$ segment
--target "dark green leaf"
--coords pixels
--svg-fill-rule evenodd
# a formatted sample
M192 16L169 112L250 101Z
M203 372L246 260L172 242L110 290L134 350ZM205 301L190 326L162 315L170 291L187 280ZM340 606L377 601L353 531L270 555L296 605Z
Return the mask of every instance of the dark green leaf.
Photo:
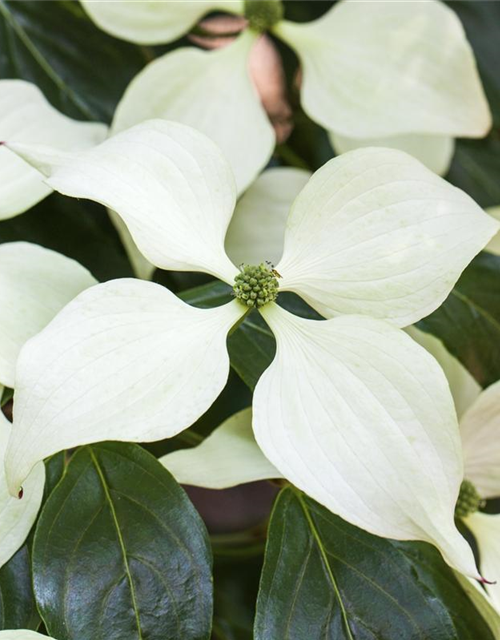
M116 105L128 83L146 62L145 53L138 47L111 37L92 24L78 2L66 1L38 2L30 0L0 0L0 78L19 78L35 83L41 89L56 108L70 116L80 119L110 121Z
M250 389L254 389L261 375L270 364L274 358L276 347L275 338L265 322L257 311L252 311L243 322L228 338L228 349L232 367ZM231 290L229 286L220 282L213 282L184 292L179 296L187 302L202 308L210 308L224 304L231 300ZM321 317L296 295L288 293L282 293L279 297L279 303L292 313L306 318L317 319Z
M464 364L482 386L487 386L500 378L500 257L481 252L468 267L443 305L428 317L418 323L418 327L434 335L442 340L448 350Z
M275 340L269 329L259 314L254 310L245 320L228 338L228 349L232 367L246 384L253 390L260 376L274 358L275 348ZM217 281L184 292L179 296L190 304L203 308L211 308L227 303L232 299L230 287L226 284Z
M37 612L33 593L31 577L30 556L28 545L26 543L0 570L0 629L37 629L40 619Z
M452 183L466 192L483 208L500 204L500 182L497 178L500 174L500 138L498 132L492 132L485 140L461 140L457 142L456 150L451 168L446 178Z
M260 315L254 310L228 339L228 349L232 366L241 378L250 389L254 389L261 375L270 364L274 358L276 347L275 339L272 333Z
M477 1L475 2L448 2L449 6L457 13L464 26L468 38L472 45L477 62L479 71L492 113L494 122L494 128L488 137L483 140L458 140L456 151L448 177L451 182L466 191L483 207L500 204L500 184L498 178L500 171L500 74L498 70L498 43L500 39L500 4L496 2Z
M253 390L260 376L273 359L275 351L275 341L273 336L266 324L257 312L252 312L238 328L230 336L228 340L228 349L231 361L231 365L245 383ZM210 308L222 305L231 300L231 288L226 284L218 281L183 292L180 297L190 304L203 308Z
M253 640L253 625L260 574L262 566L262 554L258 555L248 557L242 556L216 557L214 573L215 604L214 625L214 636L218 640Z
M4 388L0 398L0 407L4 407L13 397L13 389L8 388Z
M132 270L120 241L105 209L99 205L86 201L79 201L66 198L58 194L53 194L25 214L0 222L0 243L23 240L50 248L76 260L89 269L98 280L103 281L114 278L132 276Z
M44 490L44 502L46 501L64 475L66 467L66 452L62 451L53 455L45 461L46 475Z
M211 562L206 529L184 492L157 460L138 445L118 443L106 443L80 449L72 459L62 480L52 493L43 510L36 530L33 553L34 588L40 612L51 635L61 640L145 640L204 640L210 636L212 597Z
M272 516L258 601L255 631L255 640L403 640L494 640L491 632L461 589L452 572L433 549L424 544L397 543L371 535L345 522L291 487L280 494ZM421 555L415 549L424 549Z
M211 308L219 306L232 300L232 289L226 284L217 280L182 292L178 296L191 305L201 308Z
M500 125L500 75L498 71L498 43L500 39L500 3L480 0L472 2L448 2L449 6L457 13L464 26L467 36L473 48L481 77L493 115L496 126Z

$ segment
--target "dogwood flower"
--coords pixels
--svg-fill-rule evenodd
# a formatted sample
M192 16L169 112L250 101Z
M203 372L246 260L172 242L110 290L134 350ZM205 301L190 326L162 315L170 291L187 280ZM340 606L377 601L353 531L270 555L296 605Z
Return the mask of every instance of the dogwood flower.
M214 51L183 47L159 57L133 79L117 108L112 126L114 133L151 118L174 120L198 128L217 143L230 161L240 193L248 186L269 160L275 146L275 135L250 78L248 63L250 52L263 32L267 31L290 46L299 57L302 73L300 96L303 108L311 118L330 132L335 148L341 152L360 146L380 146L400 148L414 154L436 172L444 173L451 161L454 137L483 137L491 126L491 116L477 71L474 57L459 19L451 9L437 0L422 2L360 2L345 0L337 3L321 18L310 23L300 24L283 19L283 7L280 1L188 2L143 0L139 2L83 0L83 6L97 25L112 35L141 44L157 44L172 41L188 31L209 11L219 10L245 15L249 26L230 46Z
M448 378L460 421L460 429L465 465L464 478L455 510L456 516L462 520L474 536L478 547L480 568L483 574L496 576L500 575L500 515L481 512L485 499L500 498L500 380L483 390L469 373L445 348L436 338L411 326L408 330L411 336L429 351L440 363ZM492 584L486 584L484 590L469 586L469 592L491 625L496 637L500 637L500 580Z
M232 286L235 299L216 308L202 309L190 306L158 284L128 278L91 286L66 306L47 327L24 346L17 362L14 424L5 461L10 492L15 496L30 470L41 459L63 449L103 440L152 441L173 436L189 426L209 408L226 383L229 367L225 336L254 308L260 312L277 339L277 355L254 389L253 428L260 449L284 477L343 518L378 535L401 539L422 539L437 545L450 565L478 579L472 552L455 527L453 513L463 473L457 421L446 379L434 359L400 329L428 314L444 300L465 266L497 230L499 225L462 192L446 183L406 153L383 149L362 149L334 159L313 175L294 202L288 218L283 257L274 270L264 264L236 267L225 254L224 240L236 200L236 189L229 165L215 144L202 134L181 124L158 120L140 124L87 151L67 154L16 144L8 146L47 174L50 187L69 196L92 199L118 212L144 255L159 268L207 272ZM293 315L275 302L281 291L294 291L329 320L311 321Z
M23 344L42 329L68 302L84 289L95 284L95 280L82 266L64 256L36 245L22 242L0 244L0 400L4 389L2 385L15 387L15 370L18 354ZM18 500L9 494L4 473L3 461L11 428L10 423L0 410L0 510L2 514L0 521L0 567L4 565L23 544L34 523L41 504L45 479L45 469L43 463L36 464L24 483L22 500Z
M93 146L103 141L107 134L107 128L104 124L77 122L60 113L50 105L36 85L20 80L0 80L0 141L6 140L37 144L46 144L62 150L78 150ZM2 177L0 188L0 220L10 218L26 211L48 195L52 191L44 182L41 174L2 145L0 149L0 170Z

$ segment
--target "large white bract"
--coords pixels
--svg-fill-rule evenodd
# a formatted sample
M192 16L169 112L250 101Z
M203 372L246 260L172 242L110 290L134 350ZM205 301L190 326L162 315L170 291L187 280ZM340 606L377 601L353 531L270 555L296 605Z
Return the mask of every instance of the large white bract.
M422 2L360 2L343 0L316 21L300 24L282 19L269 26L269 32L295 50L301 63L301 103L308 115L331 133L332 142L339 152L365 146L395 147L410 152L438 173L445 173L451 159L454 137L483 137L491 126L491 116L477 71L474 56L461 24L453 10L437 0ZM274 147L274 134L263 110L248 71L248 58L252 46L260 36L260 30L248 28L228 47L217 51L201 51L192 47L177 49L155 60L133 79L116 111L112 129L117 132L147 119L160 117L181 122L197 128L217 142L230 162L240 191L247 187L265 165ZM203 15L216 9L249 16L252 3L234 2L121 1L99 2L83 0L83 5L95 23L111 34L135 42L154 44L173 40L190 30Z
M260 449L282 475L343 518L380 536L425 540L437 545L450 565L471 576L479 578L471 550L455 527L453 513L463 475L460 440L452 398L444 375L435 359L399 329L438 308L469 261L496 232L499 226L464 193L443 181L412 157L394 150L364 148L334 159L313 175L294 201L287 221L283 257L275 267L281 275L280 289L296 292L330 320L305 321L271 302L259 309L278 340L276 357L255 388L253 428ZM14 422L6 463L10 491L15 495L34 464L61 449L104 440L150 441L172 436L189 426L208 409L223 388L229 371L226 334L248 311L238 299L212 310L193 308L157 284L125 279L98 285L77 296L55 319L23 348L18 362ZM151 120L115 136L92 150L64 155L15 143L9 147L48 175L48 185L66 195L92 199L114 209L123 219L139 248L153 264L166 269L205 271L232 285L239 271L225 254L224 241L235 203L236 187L228 165L217 146L201 133L178 123Z

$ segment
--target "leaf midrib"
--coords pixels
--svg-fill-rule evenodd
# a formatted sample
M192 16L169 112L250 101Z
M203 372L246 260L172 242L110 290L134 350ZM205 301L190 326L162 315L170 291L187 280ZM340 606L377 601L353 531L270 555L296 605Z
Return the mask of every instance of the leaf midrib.
M313 521L310 513L301 493L297 492L295 493L303 511L308 524L317 546L321 556L322 561L335 593L338 600L346 632L349 640L355 640L350 628L348 616L342 598L340 591L330 566L327 555L325 551L320 537L316 527Z
M131 593L132 604L135 616L138 632L139 640L143 640L140 618L135 589L135 587L129 565L127 553L123 537L113 501L104 474L94 453L89 446L89 452L94 465L101 481L105 495L116 530L119 543L122 554L125 570L129 584Z
M487 322L494 326L497 331L500 332L500 323L485 309L479 305L466 295L454 288L451 293L453 295L459 300L463 303L469 306L479 313Z

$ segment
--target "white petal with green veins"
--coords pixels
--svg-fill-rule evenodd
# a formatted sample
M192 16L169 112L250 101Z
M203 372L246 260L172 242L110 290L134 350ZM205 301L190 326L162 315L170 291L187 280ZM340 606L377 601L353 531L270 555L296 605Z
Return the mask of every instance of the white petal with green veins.
M212 51L205 51L191 47L178 49L155 60L132 80L115 112L112 129L116 133L148 119L159 118L179 122L191 126L205 134L217 144L230 164L240 193L249 186L268 161L274 149L275 135L250 76L248 63L249 53L258 35L246 30L232 43L224 48Z
M365 138L421 133L457 137L483 137L491 127L491 115L477 70L474 56L459 19L453 10L437 0L422 2L360 2L347 0L338 3L322 17L312 23L298 24L282 20L274 29L274 34L283 39L299 54L303 73L301 98L305 111L328 130L350 137Z
M411 326L404 329L414 340L428 351L437 361L443 370L447 378L454 401L459 420L463 415L476 400L481 392L481 387L465 367L453 356L449 353L441 341L431 334L420 330L415 326Z
M153 283L131 279L121 279L98 285L84 292L63 309L49 325L23 348L18 361L13 429L6 458L6 470L11 493L15 492L35 463L56 452L80 445L107 440L142 442L159 440L175 435L195 422L212 404L226 384L229 368L226 340L229 329L241 318L245 308L236 301L211 309L200 309L187 305L165 288Z
M282 275L279 288L296 292L325 317L346 314L361 314L385 319L399 326L406 326L430 314L445 300L463 270L496 232L500 225L483 211L468 195L443 180L406 153L391 149L367 148L353 151L333 159L316 172L294 202L287 224L283 257L275 269Z
M65 195L94 200L114 210L123 219L139 249L150 262L161 268L166 269L209 272L231 284L238 270L228 259L224 249L224 239L235 205L236 191L231 170L217 146L205 136L192 128L158 119L140 124L110 138L100 145L83 153L61 154L54 150L23 145L12 145L13 149L50 177L46 180L50 186Z
M403 540L425 540L435 545L450 565L472 577L479 578L472 551L454 525L454 510L463 474L463 468L459 432L453 403L444 374L431 356L403 332L385 322L359 316L342 317L326 321L313 321L296 317L273 303L260 310L277 339L277 355L258 383L254 395L254 431L257 442L265 455L286 479L342 518L376 535Z

